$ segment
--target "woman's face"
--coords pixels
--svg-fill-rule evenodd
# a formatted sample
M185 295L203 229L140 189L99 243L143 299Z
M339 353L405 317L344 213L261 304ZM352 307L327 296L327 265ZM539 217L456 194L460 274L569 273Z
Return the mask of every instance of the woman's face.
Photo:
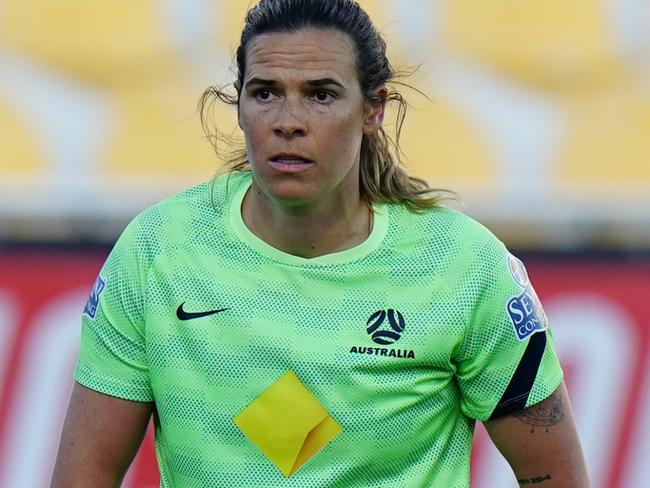
M271 200L282 205L336 204L337 199L359 195L359 161L362 136L376 131L381 125L384 107L371 108L365 103L356 71L355 45L347 35L334 30L304 29L293 33L270 33L254 37L247 49L247 62L243 84L240 88L239 124L245 135L248 157L252 168L255 187Z

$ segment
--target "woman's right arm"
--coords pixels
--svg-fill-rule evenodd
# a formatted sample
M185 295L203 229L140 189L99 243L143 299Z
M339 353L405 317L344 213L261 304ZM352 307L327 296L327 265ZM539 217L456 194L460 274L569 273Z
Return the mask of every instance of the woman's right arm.
M51 488L70 488L91 486L95 488L118 487L140 446L153 411L154 404L150 402L135 402L105 395L75 383L73 389L65 420L52 481Z

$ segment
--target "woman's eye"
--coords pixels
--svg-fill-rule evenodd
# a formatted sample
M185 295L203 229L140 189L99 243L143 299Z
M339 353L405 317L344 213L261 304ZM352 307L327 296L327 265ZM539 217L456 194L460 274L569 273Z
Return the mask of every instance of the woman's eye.
M323 103L331 101L333 99L333 95L330 93L326 91L319 91L314 94L314 97L318 102Z
M257 98L262 101L268 101L272 98L272 94L271 90L265 89L264 89L257 92L256 97Z

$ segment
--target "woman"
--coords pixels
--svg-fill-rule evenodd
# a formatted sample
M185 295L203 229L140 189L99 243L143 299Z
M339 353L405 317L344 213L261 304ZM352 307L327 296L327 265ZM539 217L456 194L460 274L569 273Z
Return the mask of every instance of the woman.
M229 174L166 200L142 213L127 227L100 273L84 313L81 351L52 486L117 486L140 443L150 416L154 415L158 461L162 486L411 487L468 487L471 441L475 420L482 420L522 485L583 487L589 484L569 404L542 308L522 266L487 230L468 218L439 206L439 195L401 171L382 128L385 102L401 98L386 87L393 76L383 42L364 11L352 0L263 0L248 13L237 56L237 116L246 141L246 158L232 162Z

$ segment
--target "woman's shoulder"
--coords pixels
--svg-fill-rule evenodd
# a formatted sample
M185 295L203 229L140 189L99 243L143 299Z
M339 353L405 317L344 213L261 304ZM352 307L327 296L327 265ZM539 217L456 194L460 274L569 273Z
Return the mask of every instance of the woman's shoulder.
M144 210L134 218L133 222L152 227L152 232L156 229L161 230L176 227L180 225L188 225L188 220L197 223L205 219L214 222L226 209L231 198L246 181L248 176L246 173L231 173L200 183L168 197L152 205Z
M467 268L481 268L493 266L497 262L502 262L507 251L503 243L485 226L470 216L455 210L443 207L428 209L422 212L414 213L405 208L392 207L389 230L385 246L394 251L398 251L404 258L416 263L420 266L466 275Z
M418 269L419 275L431 275L445 283L448 288L456 290L475 289L479 284L488 282L495 269L501 269L507 265L508 251L502 242L485 226L470 216L449 208L432 208L419 213L411 213L407 209L391 208L391 214L396 215L391 221L391 226L385 248L392 259L404 263L410 269Z
M245 175L235 174L219 177L193 186L153 204L134 217L126 227L116 245L130 246L136 249L144 248L156 254L163 250L183 246L196 241L195 236L217 233L226 226L226 217L229 200L245 182Z
M412 233L433 240L453 240L461 242L474 241L498 241L494 234L485 226L472 217L457 210L442 206L423 210L418 212L412 212L402 205L393 205L391 211L393 224L404 233Z

